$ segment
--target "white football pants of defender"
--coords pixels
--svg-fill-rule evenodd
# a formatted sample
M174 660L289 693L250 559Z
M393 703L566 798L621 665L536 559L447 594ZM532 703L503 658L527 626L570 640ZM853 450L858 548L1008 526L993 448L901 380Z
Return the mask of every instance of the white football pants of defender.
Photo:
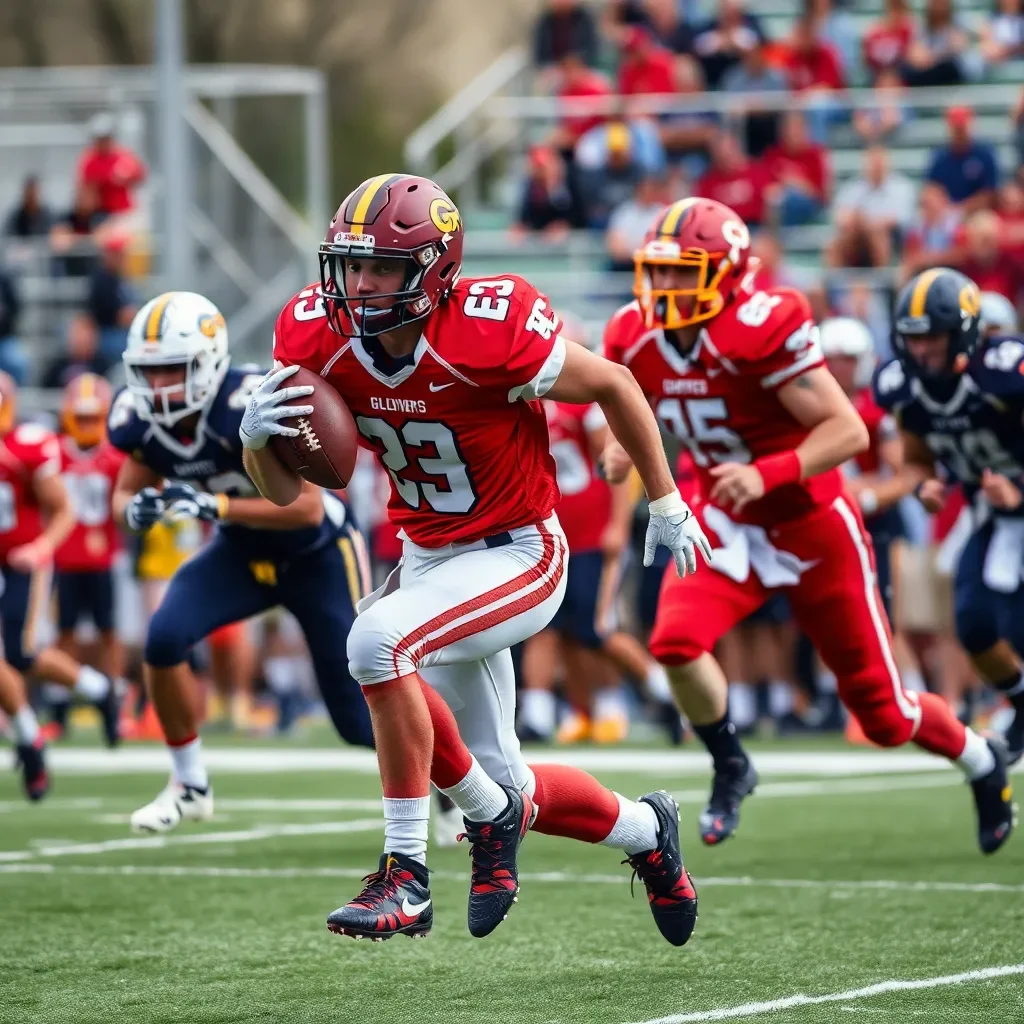
M463 740L492 780L532 792L534 777L523 759L515 732L515 681L510 647L546 628L563 600L566 585L567 545L555 515L542 524L514 529L502 546L488 547L485 541L426 549L406 540L402 562L382 587L359 603L359 614L347 639L351 674L365 687L416 671L441 694L454 713Z

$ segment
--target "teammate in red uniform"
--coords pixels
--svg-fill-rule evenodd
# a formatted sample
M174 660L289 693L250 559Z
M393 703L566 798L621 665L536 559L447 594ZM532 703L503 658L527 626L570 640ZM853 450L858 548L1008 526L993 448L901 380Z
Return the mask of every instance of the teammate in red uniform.
M958 763L972 783L979 819L979 843L987 853L996 847L1011 807L1001 794L1007 777L1000 751L960 724L940 697L904 691L893 656L888 625L878 593L872 551L859 512L846 495L838 466L868 446L864 424L826 367L807 298L789 287L758 291L749 272L749 231L731 209L709 199L679 200L660 215L637 258L636 301L622 308L607 324L606 353L629 368L652 401L659 420L691 450L700 480L702 503L696 513L718 542L710 571L688 581L666 573L650 649L669 669L679 701L716 762L711 801L700 822L704 842L717 843L735 831L740 801L756 784L756 775L735 736L726 708L726 681L711 652L718 639L765 601L775 588L784 588L796 619L838 678L839 694L872 741L887 747L911 742ZM612 445L605 459L611 480L624 473L629 461Z
M617 628L616 607L623 557L628 542L633 503L626 483L613 489L596 471L596 463L607 442L607 425L600 407L547 401L545 407L560 499L556 509L569 549L567 593L549 628L530 638L524 646L521 737L549 739L554 729L555 711L553 689L560 645L577 678L566 681L575 710L559 730L559 742L575 742L592 737L598 743L620 742L628 733L629 721L619 693L619 679L623 672L645 686L656 700L667 701L679 733L680 729L664 670L635 638Z
M303 290L282 311L275 329L275 359L319 372L336 388L354 413L362 442L373 449L391 476L390 516L406 536L402 566L363 603L348 640L349 667L364 689L372 718L384 791L385 853L359 897L327 918L332 932L380 939L429 931L432 917L425 860L431 779L465 813L473 866L468 916L471 934L485 936L504 918L518 891L516 860L519 843L536 815L534 827L623 848L647 888L656 923L669 941L682 945L692 932L697 903L678 846L677 806L665 793L649 794L637 802L618 797L581 771L526 767L514 732L515 685L509 648L547 625L565 593L565 540L553 511L558 495L541 398L601 405L612 430L633 456L652 501L649 554L660 542L672 550L681 573L696 571L696 548L707 554L705 538L676 490L649 407L630 376L579 345L566 344L545 298L520 277L460 280L464 231L459 212L436 183L399 173L365 181L339 207L321 247L321 287ZM251 396L240 430L247 470L267 498L286 505L298 494L301 481L265 447L272 433L299 433L281 420L308 413L312 406L281 404L311 392L286 385L291 366L268 375Z
M60 477L60 447L56 435L36 424L16 425L16 384L6 373L0 373L0 577L0 629L3 641L3 659L0 663L0 706L12 720L25 789L30 799L41 799L48 787L38 726L27 700L22 674L27 672L60 684L93 701L101 713L108 742L117 742L117 705L112 682L96 670L78 664L64 652L51 648L36 652L35 637L40 614L48 598L50 568L55 550L74 527L73 510Z
M111 493L125 455L106 443L106 420L112 397L111 387L103 377L86 372L72 379L65 388L62 406L61 467L63 481L71 501L76 521L74 529L56 552L54 560L60 647L72 654L75 650L75 630L81 620L92 621L99 634L99 666L109 679L123 676L123 650L114 625L114 584L111 564L121 547L120 535L111 515Z

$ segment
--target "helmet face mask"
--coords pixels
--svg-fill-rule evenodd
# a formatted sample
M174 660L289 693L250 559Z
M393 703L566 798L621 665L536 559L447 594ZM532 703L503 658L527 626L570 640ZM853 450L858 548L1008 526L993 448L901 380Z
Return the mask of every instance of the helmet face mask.
M731 209L712 200L690 199L677 202L659 215L641 248L634 255L635 276L634 292L648 327L677 330L713 319L722 311L746 275L749 261L750 236L747 227ZM674 275L658 271L658 267L686 269L692 273Z
M176 292L165 294L150 302L139 311L129 331L128 344L123 356L127 385L139 418L168 429L188 416L202 412L214 399L228 369L230 361L224 318L212 303L195 293Z
M321 287L330 327L342 337L380 336L428 318L448 296L462 272L463 228L459 212L441 188L427 178L401 174L384 175L366 180L343 201L332 220L319 250ZM381 288L366 287L376 277L381 278ZM401 261L401 278L391 261Z

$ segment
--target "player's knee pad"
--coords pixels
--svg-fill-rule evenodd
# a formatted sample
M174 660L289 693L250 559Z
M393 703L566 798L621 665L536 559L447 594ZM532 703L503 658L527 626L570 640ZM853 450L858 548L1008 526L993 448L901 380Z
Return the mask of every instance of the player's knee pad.
M171 667L187 660L192 644L189 637L184 633L180 618L161 607L154 614L149 624L144 651L144 660L147 664L157 668Z
M887 699L847 700L848 706L859 722L867 739L881 747L897 747L908 743L913 737L919 718L919 709L912 695L903 693L903 706L894 696Z
M382 601L373 605L357 617L348 635L347 652L350 672L361 685L380 683L415 671L417 665L409 656L398 651L402 636L389 619L386 602Z
M966 601L958 601L955 610L955 626L957 638L967 652L973 654L984 652L996 644L1000 638L996 618L989 602L974 603Z
M649 649L653 658L662 665L671 666L684 666L696 660L708 652L696 639L661 634L657 631L652 635L649 645Z

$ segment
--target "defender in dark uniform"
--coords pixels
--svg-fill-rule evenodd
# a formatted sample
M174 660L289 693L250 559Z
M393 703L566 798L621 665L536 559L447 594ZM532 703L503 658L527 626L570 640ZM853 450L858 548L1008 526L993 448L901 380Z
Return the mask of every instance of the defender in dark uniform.
M310 484L295 504L283 509L260 497L242 467L239 427L248 394L264 373L256 368L229 369L225 320L209 301L194 293L171 292L154 299L137 314L124 355L129 385L115 399L107 425L111 444L129 455L118 478L113 499L115 517L137 533L162 520L196 519L216 525L213 537L203 549L179 568L151 621L145 648L145 663L153 701L170 748L173 764L172 783L152 802L132 815L133 830L165 832L185 818L202 820L212 815L212 793L200 754L193 684L186 660L190 647L217 628L281 605L293 614L305 633L323 698L339 735L351 744L373 746L372 729L360 688L348 671L344 642L355 616L355 605L369 587L363 540L341 499Z
M955 578L956 632L979 672L1011 701L1017 713L1006 735L1010 764L1024 754L1024 679L1017 651L1024 651L1024 341L1016 335L979 339L980 292L973 281L956 271L938 267L918 275L900 294L895 314L894 347L898 357L879 368L874 385L877 403L894 414L903 434L908 471L915 475L918 496L932 512L941 507L946 483L959 482L973 507L974 531L961 556Z

